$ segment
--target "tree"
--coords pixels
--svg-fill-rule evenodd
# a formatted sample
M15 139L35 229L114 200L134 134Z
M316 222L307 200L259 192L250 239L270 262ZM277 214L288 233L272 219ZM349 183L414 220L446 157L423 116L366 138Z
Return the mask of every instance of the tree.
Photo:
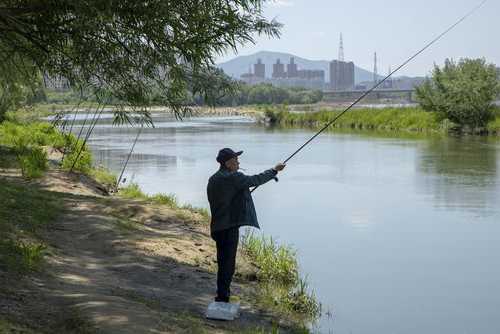
M16 109L22 105L43 101L46 97L42 87L41 78L37 70L32 66L25 65L23 68L15 68L11 67L3 68L0 77L0 122L3 121L5 113L10 110Z
M0 6L0 81L8 81L12 79L3 75L7 68L17 68L21 74L34 68L51 76L61 76L68 79L73 88L91 91L103 104L110 99L122 100L122 106L130 107L148 116L144 108L158 100L178 114L185 112L185 104L188 88L208 98L214 97L213 91L230 87L229 82L218 82L220 88L209 81L215 75L214 62L216 56L248 42L254 42L254 34L264 34L272 37L279 36L280 24L274 20L267 20L262 13L262 7L266 0L235 0L231 1L215 0L152 0L148 1L128 0L115 1L105 0L4 0ZM118 116L128 120L128 114L123 108Z
M452 60L447 59L442 69L435 65L431 79L426 80L424 84L417 88L416 92L418 101L424 110L436 112L441 119L446 118L462 127L467 126L474 128L485 126L491 118L493 114L494 106L493 102L500 92L500 85L498 80L495 66L491 64L486 64L485 59L463 59L456 63Z

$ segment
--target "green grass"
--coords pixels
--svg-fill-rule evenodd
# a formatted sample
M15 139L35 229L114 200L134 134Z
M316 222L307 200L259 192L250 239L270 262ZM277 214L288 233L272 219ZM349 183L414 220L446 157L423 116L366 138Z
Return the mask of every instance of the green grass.
M446 133L450 130L455 129L456 125L446 119L442 120L434 113L427 112L418 107L402 108L387 107L378 109L374 108L365 108L353 109L347 112L330 126L332 129L337 128L367 130L372 130L402 132L435 133ZM281 125L287 127L307 127L318 128L322 127L339 115L342 110L326 109L315 112L291 113L286 106L275 105L277 106L268 106L263 109L266 118L273 124ZM500 133L500 108L497 107L494 113L494 118L488 124L486 129L489 134L496 134Z
M294 250L289 247L277 244L275 240L263 236L259 237L252 233L247 233L242 238L242 245L245 251L256 264L259 268L258 279L262 281L273 281L285 285L292 285L296 283L298 279L298 264L296 260L296 254Z
M20 168L19 163L16 156L16 152L11 148L3 146L0 145L0 168Z
M108 189L115 189L117 182L117 176L109 171L109 170L101 166L99 166L94 168L90 169L89 174L92 177L99 183L103 185Z
M438 132L446 130L448 126L447 122L442 122L432 113L426 112L419 108L386 108L378 109L364 108L362 109L353 109L347 112L334 123L331 127L358 129L401 131ZM281 108L268 108L265 113L267 118L273 123L288 126L322 127L340 114L341 110L322 110L317 112L303 113L291 113Z
M267 308L273 309L280 314L287 315L294 319L302 321L312 321L318 318L321 313L321 306L312 292L309 292L307 280L299 277L298 268L298 264L296 258L296 253L290 246L279 245L275 240L263 236L259 237L249 232L242 237L242 247L244 251L258 268L257 277L260 283L258 296L259 302Z
M145 201L149 203L160 205L164 205L174 209L178 209L177 216L178 218L184 220L191 220L190 214L196 214L202 217L203 221L208 222L210 216L208 210L204 208L198 208L191 205L180 205L177 200L176 196L173 194L159 194L149 195L144 193L140 188L138 184L132 183L125 187L119 188L118 193L121 197L131 199L136 199Z
M41 177L47 169L48 167L47 153L41 146L35 146L30 148L24 148L18 155L18 159L22 174L25 178L30 179Z
M60 150L66 152L62 165L63 169L69 170L73 165L75 160L78 158L73 170L85 173L90 174L92 167L92 157L90 152L86 146L81 150L83 144L82 140L78 140L73 134L64 134L50 124L43 122L37 122L24 124L11 121L5 121L0 124L0 144L15 152L15 155L23 174L27 178L34 178L42 176L47 168L47 155L44 147L52 147Z
M500 107L496 107L494 112L493 115L493 119L488 123L487 128L488 132L491 133L498 135L500 135Z
M42 190L33 185L16 183L0 178L0 192L2 196L0 203L0 232L2 236L0 243L0 266L6 267L9 272L10 270L21 273L26 273L38 269L42 262L45 246L38 236L40 231L44 229L55 220L62 209L62 201L58 195L47 191Z

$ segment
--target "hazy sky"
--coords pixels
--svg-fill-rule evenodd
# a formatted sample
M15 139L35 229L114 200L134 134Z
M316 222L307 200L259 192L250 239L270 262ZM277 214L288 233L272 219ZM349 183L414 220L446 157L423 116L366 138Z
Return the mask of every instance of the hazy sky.
M329 60L337 58L340 32L343 34L345 59L354 61L356 65L369 70L373 70L373 53L377 51L379 74L386 74L389 66L396 67L440 33L481 2L481 0L359 0L275 0L268 3L265 8L265 17L274 18L284 24L281 39L256 38L257 43L240 47L238 55L248 55L262 50L287 52L313 60ZM399 74L414 75L425 75L429 73L434 63L442 64L445 58L481 57L500 66L500 0L489 0L483 7L402 70ZM233 52L217 59L217 63L234 58Z

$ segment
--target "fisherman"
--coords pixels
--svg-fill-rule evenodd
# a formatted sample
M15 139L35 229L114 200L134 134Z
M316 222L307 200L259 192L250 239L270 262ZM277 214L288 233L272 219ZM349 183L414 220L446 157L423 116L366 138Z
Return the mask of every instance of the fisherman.
M249 188L259 186L273 179L277 181L276 174L285 168L285 164L279 163L273 168L256 175L249 176L239 172L239 163L238 158L244 151L236 152L229 148L224 148L219 151L216 161L220 164L219 170L209 178L207 192L211 213L211 236L216 242L218 268L217 277L217 295L214 301L228 303L230 295L230 286L235 269L235 265L239 235L239 227L246 225L259 228L255 209Z

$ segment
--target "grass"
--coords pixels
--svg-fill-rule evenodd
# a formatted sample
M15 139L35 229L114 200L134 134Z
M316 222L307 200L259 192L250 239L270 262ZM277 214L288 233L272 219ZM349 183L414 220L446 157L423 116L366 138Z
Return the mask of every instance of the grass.
M363 108L361 109L353 109L347 112L332 125L332 127L358 129L405 131L434 132L441 132L447 129L448 123L439 121L435 114L426 112L419 108L385 108L379 109ZM317 112L307 113L291 113L281 108L275 108L269 107L265 112L267 118L273 123L288 126L322 127L340 114L341 110L322 110Z
M92 166L92 157L90 152L85 145L82 150L83 141L78 139L72 134L64 134L50 124L43 122L39 122L24 124L13 121L5 121L0 124L0 144L14 152L17 160L24 176L29 179L42 176L47 168L47 158L46 147L52 147L65 152L65 159L63 160L62 167L67 170L71 168L78 156L78 160L73 169L85 173L90 173Z
M2 236L0 243L0 266L5 267L9 271L13 271L23 274L39 269L42 263L44 251L46 247L39 237L39 232L52 223L61 211L62 207L62 201L58 196L50 192L42 190L33 185L16 183L0 178L0 192L2 196L0 203L0 232Z
M434 113L427 112L418 107L400 108L388 107L386 108L365 108L353 109L347 112L340 118L335 121L331 126L333 128L342 128L351 129L408 132L431 133L445 133L456 128L456 125L446 119L442 120ZM265 116L270 123L284 126L295 127L307 127L318 128L322 127L339 115L342 110L326 109L315 112L291 113L286 106L277 105L275 106L268 106L263 109ZM500 134L500 108L495 108L494 117L485 128L489 134Z
M208 222L210 216L208 210L204 208L198 208L191 205L180 205L177 200L176 196L173 194L161 194L150 195L146 194L140 189L139 185L135 183L132 183L125 187L121 187L118 192L119 195L124 198L142 200L152 204L163 205L170 207L170 208L180 210L176 213L178 218L184 220L191 220L190 214L195 214L201 216L204 221Z
M4 319L0 318L0 333L4 334L4 333L35 334L41 334L41 332L37 331L35 331L21 324L15 323L6 319Z
M308 284L306 279L300 277L298 271L298 264L296 258L296 253L291 247L277 244L275 240L263 236L259 237L252 233L247 233L242 238L242 247L244 251L258 268L257 278L260 282L260 286L258 296L259 302L266 307L274 310L281 314L291 316L293 319L303 321L314 321L321 315L321 305L317 301L313 293L308 291Z
M96 181L104 186L108 189L115 189L117 184L117 176L102 166L100 166L90 169L90 170L88 174L96 180Z

